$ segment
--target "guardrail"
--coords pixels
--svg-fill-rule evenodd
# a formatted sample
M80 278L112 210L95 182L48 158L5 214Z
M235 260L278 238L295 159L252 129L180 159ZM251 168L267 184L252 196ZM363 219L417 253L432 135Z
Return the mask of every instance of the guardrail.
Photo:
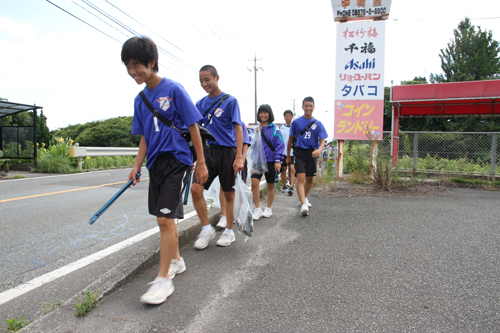
M70 148L70 156L78 158L78 169L82 171L82 158L88 157L109 156L134 156L138 154L139 148L131 147L82 147L76 146Z

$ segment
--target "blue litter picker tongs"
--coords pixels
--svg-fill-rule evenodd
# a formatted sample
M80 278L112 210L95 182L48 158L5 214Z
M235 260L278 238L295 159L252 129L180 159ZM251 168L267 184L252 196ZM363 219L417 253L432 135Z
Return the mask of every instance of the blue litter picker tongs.
M117 199L122 195L125 190L131 186L133 182L132 178L131 180L127 182L127 184L116 193L99 211L95 214L90 219L89 223L92 225ZM142 174L138 173L137 172L136 179L139 179L141 175Z

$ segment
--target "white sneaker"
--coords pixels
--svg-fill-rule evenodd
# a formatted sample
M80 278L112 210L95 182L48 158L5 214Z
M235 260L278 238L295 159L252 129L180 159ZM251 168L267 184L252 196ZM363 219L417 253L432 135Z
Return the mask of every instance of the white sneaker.
M216 224L216 228L225 229L227 226L227 220L226 216L221 216L221 217L217 225Z
M260 208L255 208L255 209L252 215L254 221L255 220L259 220L260 218L263 214L262 209Z
M308 207L312 207L312 206L307 197L305 199L305 203L306 203Z
M209 243L209 241L215 237L215 230L211 225L210 227L210 231L204 232L202 228L202 230L198 236L197 235L198 238L194 244L194 248L199 249L203 249L207 247Z
M272 216L272 209L268 207L266 207L263 212L262 216L266 218L267 218L271 216Z
M161 277L156 277L154 281L150 283L151 287L149 288L147 292L140 297L140 302L150 304L160 304L164 302L167 298L169 296L174 292L174 286L172 280Z
M169 267L169 271L168 274L167 279L172 279L174 278L176 274L180 274L184 272L186 270L186 266L184 261L182 257L181 258L180 260L174 259L173 258Z
M217 242L217 245L225 247L231 245L231 243L235 242L235 237L234 232L232 232L224 231L223 233Z
M300 213L304 216L309 215L309 210L307 204L303 204L301 207Z

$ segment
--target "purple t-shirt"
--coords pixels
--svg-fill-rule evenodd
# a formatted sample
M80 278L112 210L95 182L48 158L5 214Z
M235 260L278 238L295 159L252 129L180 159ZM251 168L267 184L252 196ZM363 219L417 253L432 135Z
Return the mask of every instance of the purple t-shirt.
M146 167L149 169L158 156L163 153L171 153L182 163L188 165L192 164L193 157L186 140L181 136L177 130L168 127L158 118L155 125L154 117L152 113L143 102L141 97L138 94L134 102L134 116L132 126L132 134L141 135L145 137L147 148L147 160ZM188 126L197 122L203 118L182 85L175 81L163 77L159 85L149 91L145 86L144 92L147 99L155 109L167 119L171 121L177 128L184 131L188 131Z

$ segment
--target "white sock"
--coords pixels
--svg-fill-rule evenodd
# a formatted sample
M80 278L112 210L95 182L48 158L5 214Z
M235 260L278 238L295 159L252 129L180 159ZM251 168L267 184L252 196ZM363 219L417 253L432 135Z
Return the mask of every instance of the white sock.
M225 231L226 232L231 234L234 233L232 229L230 229L226 228Z
M203 231L207 232L212 230L212 228L210 224L209 225L203 226L202 227L202 231Z

